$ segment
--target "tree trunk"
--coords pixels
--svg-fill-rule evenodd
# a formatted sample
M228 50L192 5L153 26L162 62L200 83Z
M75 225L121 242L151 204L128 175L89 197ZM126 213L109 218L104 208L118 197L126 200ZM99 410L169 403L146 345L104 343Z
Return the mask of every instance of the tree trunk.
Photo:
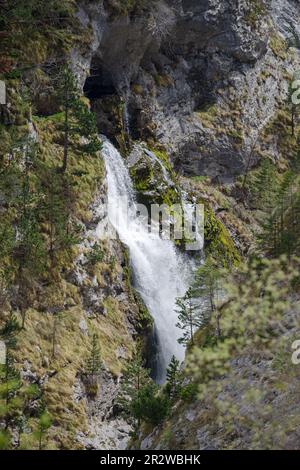
M295 136L295 107L293 103L292 105L291 122L292 132L292 136Z
M64 153L63 164L61 170L64 174L67 168L68 157L69 137L69 112L68 97L68 93L66 93L65 101L65 112L64 131Z
M42 431L40 431L39 440L39 450L42 450Z
M189 314L190 328L191 344L194 345L193 330L193 319L192 312L192 308L190 305L190 316Z
M221 336L220 320L221 315L218 313L216 313L216 334L219 339Z

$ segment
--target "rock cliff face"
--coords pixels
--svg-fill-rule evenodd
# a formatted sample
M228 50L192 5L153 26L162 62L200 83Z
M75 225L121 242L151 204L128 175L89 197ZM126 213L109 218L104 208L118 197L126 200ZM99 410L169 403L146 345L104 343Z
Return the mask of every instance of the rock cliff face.
M239 204L239 177L265 157L276 161L279 169L286 167L286 161L296 150L296 138L291 138L290 112L287 101L289 83L300 66L300 51L294 45L293 31L299 32L300 2L296 0L83 0L78 3L77 18L87 34L81 44L75 43L62 60L70 60L84 92L96 113L99 130L122 150L141 201L176 202L181 191L206 204L206 241L225 264L234 264L251 246L251 232L256 222L249 208ZM83 231L83 240L71 261L58 272L55 283L38 288L28 310L26 328L21 334L17 360L24 382L42 387L49 411L56 417L50 441L55 448L123 448L128 444L131 427L120 416L114 405L123 364L130 360L135 348L135 340L144 333L150 320L130 286L130 268L126 251L119 240L101 242L98 248L96 230L108 230L104 171L94 161L80 165L79 196L73 212ZM205 415L198 403L174 410L166 426L140 436L142 448L196 448L221 447L227 444L227 435L218 440L212 422L214 417ZM42 144L45 158L58 163L63 149L62 139L55 135L55 122L60 116L49 95L36 106L38 116L33 119L30 112L18 123L13 120L15 110L10 106L0 114L3 126L29 126L29 135ZM90 334L95 331L100 337L104 367L99 382L99 394L91 400L82 379L86 354L91 349ZM63 314L56 357L51 358L50 346L58 311ZM237 366L232 377L246 371L248 358L244 357ZM76 177L78 154L72 154L70 173ZM268 401L274 408L285 399L283 394ZM42 90L48 73L47 66L39 78ZM14 447L19 447L19 433L13 428ZM11 95L19 95L15 84L10 83ZM171 429L175 437L172 442L166 438ZM101 181L92 196L94 181ZM33 411L38 404L34 401L28 405ZM8 311L19 310L13 303ZM27 82L33 81L28 71ZM291 438L289 447L296 446ZM268 369L266 360L261 367ZM248 445L246 435L242 444ZM237 449L242 443L235 441Z
M285 144L285 137L290 134L289 113L287 101L288 85L300 66L299 50L293 47L293 31L300 32L297 20L300 14L299 2L291 0L222 0L157 0L138 4L129 11L116 9L118 2L107 1L81 5L78 16L83 25L90 25L94 39L90 47L80 53L73 51L74 67L97 115L99 129L129 155L128 160L133 179L137 178L138 189L143 199L158 200L164 191L164 177L161 192L155 183L155 155L148 149L159 148L167 152L175 169L185 177L209 177L212 183L232 184L250 168L258 165L261 158L269 157L284 169L286 159L294 153L296 140ZM152 434L143 433L140 444L142 448L222 448L228 444L226 435L218 437L218 430L197 403L173 409L169 422L162 428L155 428ZM236 245L243 251L243 245L249 245L249 235L245 226L253 224L252 216L234 204L235 219L223 212L218 218L228 227ZM232 375L246 374L248 357L240 359ZM224 200L217 201L210 190L205 196L210 204L223 211ZM190 180L183 179L182 184L190 193L197 192ZM285 396L269 397L268 404L283 403ZM244 435L242 441L233 442L235 447L247 446L248 435ZM261 369L268 368L268 362L262 362ZM293 448L295 442L291 439L287 446ZM144 187L142 183L148 179L150 183ZM234 188L231 196L237 197Z
M115 411L115 403L119 388L120 376L124 361L129 361L135 346L135 342L147 329L147 319L141 317L138 303L131 287L128 262L126 251L117 238L110 240L107 236L111 229L107 216L106 186L101 184L83 219L78 219L83 231L82 242L78 248L77 255L71 267L56 281L56 285L44 288L37 296L27 314L27 323L26 330L20 337L20 349L17 360L20 366L22 379L27 384L35 384L43 389L45 402L56 420L56 427L51 438L61 448L122 449L126 447L130 437L131 426ZM91 331L97 334L101 345L102 370L97 380L98 384L96 396L90 395L88 386L84 382L85 357L90 346ZM57 311L61 314L56 334L55 356L51 355L48 343ZM19 432L16 428L14 446L20 445ZM36 400L28 405L34 410L40 403ZM100 255L94 250L101 245Z
M273 1L241 0L237 1L191 0L150 1L143 7L137 7L128 14L113 15L108 8L108 2L87 6L83 5L78 16L84 24L91 24L94 36L92 47L80 58L75 54L75 61L83 82L91 63L91 75L85 83L85 92L95 103L99 126L109 136L115 140L120 114L115 109L120 106L123 120L133 139L141 139L162 144L170 154L177 169L185 175L206 175L226 182L243 173L248 164L249 154L256 148L250 165L257 163L261 154L270 154L276 159L282 158L283 149L278 148L276 140L267 140L268 127L277 117L277 113L287 95L287 79L292 77L299 64L299 54L293 49L288 49L284 41L291 37L291 25L298 29L297 20L300 8L298 2L277 0Z

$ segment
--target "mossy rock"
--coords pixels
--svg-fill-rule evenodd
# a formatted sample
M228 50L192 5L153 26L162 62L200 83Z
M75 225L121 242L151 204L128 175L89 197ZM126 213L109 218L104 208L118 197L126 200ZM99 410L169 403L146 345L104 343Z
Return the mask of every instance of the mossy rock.
M245 15L245 19L246 23L252 27L254 29L256 28L258 23L262 17L266 14L267 11L265 6L261 0L249 0L249 5L248 10Z
M135 189L138 191L147 191L152 189L152 183L154 176L154 169L149 161L145 160L142 164L139 162L134 166L130 170L130 174L132 179L134 183Z
M275 143L280 153L280 157L282 161L291 160L297 152L298 148L297 136L300 129L296 119L295 126L295 135L292 135L292 120L291 109L290 111L286 105L285 109L281 109L267 125L262 134L263 149L267 157L269 153L272 160L273 158L273 152L272 148ZM271 144L270 153L268 150L270 143Z
M229 267L233 265L237 265L240 263L241 259L240 255L228 231L219 219L217 219L212 209L206 206L205 211L204 240L206 253L214 257L219 263L225 267Z
M141 148L138 157L134 157L136 162L130 167L130 174L134 184L134 186L140 196L140 201L147 204L152 203L165 204L169 206L180 202L180 192L176 184L176 176L174 172L168 156L166 152L162 150Z
M132 271L130 263L129 254L128 248L124 246L125 260L125 266L123 269L126 279L126 283L129 295L134 302L137 306L138 310L137 327L140 331L140 333L145 334L152 330L153 324L153 319L142 298L139 292L133 287L132 282Z
M287 44L285 40L280 36L277 34L273 34L275 35L272 35L269 41L269 45L275 56L279 57L280 59L285 60L287 57Z
M119 16L122 16L127 15L133 12L137 12L142 10L147 4L148 3L144 0L104 0L104 5L107 10L112 17L115 18Z

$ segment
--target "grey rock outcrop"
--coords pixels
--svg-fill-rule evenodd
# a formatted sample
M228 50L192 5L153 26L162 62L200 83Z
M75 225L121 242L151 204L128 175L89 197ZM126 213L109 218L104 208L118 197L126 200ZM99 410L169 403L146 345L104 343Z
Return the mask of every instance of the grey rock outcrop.
M280 159L280 150L275 142L265 142L264 130L285 104L289 79L300 65L299 53L294 49L288 50L286 41L289 37L291 24L298 30L297 19L300 13L299 3L291 0L266 0L262 2L253 2L249 0L228 1L204 0L159 0L147 3L142 11L136 10L127 15L116 15L112 17L104 8L102 2L93 7L83 5L80 15L81 21L85 24L90 21L94 37L91 48L80 58L76 52L76 60L88 76L88 63L92 66L91 75L85 85L85 91L95 103L99 126L114 140L116 115L108 117L106 97L112 95L121 97L120 106L123 110L126 123L124 132L129 131L133 140L144 140L163 144L172 157L175 167L181 172L188 175L205 175L227 181L244 172L253 146L255 150L251 164L255 165L263 152L273 159ZM83 84L84 73L79 73Z

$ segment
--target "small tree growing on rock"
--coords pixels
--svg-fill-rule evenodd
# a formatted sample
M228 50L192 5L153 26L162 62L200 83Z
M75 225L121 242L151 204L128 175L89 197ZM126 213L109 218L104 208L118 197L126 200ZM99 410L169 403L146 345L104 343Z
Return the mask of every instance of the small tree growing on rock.
M63 70L59 82L58 93L61 104L63 108L63 132L64 148L63 163L61 169L62 173L66 172L67 168L70 144L72 143L72 138L75 134L86 139L86 142L81 146L81 150L88 154L94 154L102 148L98 137L98 133L95 116L90 111L87 105L82 100L80 96L78 84L74 75L70 68L67 65Z
M0 338L5 344L6 348L5 363L0 365L0 405L1 415L5 422L5 429L7 429L10 423L14 421L19 414L22 403L20 399L17 395L21 387L20 373L15 367L15 362L11 351L16 348L17 344L16 336L20 331L20 325L14 316L11 316L0 330Z
M168 397L162 394L159 394L159 388L154 382L150 382L139 390L134 399L131 403L132 416L137 419L138 423L143 420L152 424L156 425L165 419L169 411L169 407L170 403Z
M98 384L97 380L103 366L99 344L98 336L94 333L92 337L91 352L86 362L84 374L86 378L88 396L94 397L98 394Z
M117 399L118 403L122 409L125 414L130 417L136 417L132 410L132 403L137 399L138 395L143 387L147 386L151 382L150 375L150 371L144 367L144 362L140 354L138 352L133 358L131 362L127 365L124 371L121 387ZM137 417L138 423L140 419Z
M180 374L180 364L179 359L178 361L174 355L173 355L169 365L167 369L167 379L166 383L165 390L169 398L172 400L176 399L179 395L181 388L182 380Z
M202 302L201 309L203 313L202 327L205 323L213 323L215 326L215 331L216 337L221 337L220 314L217 308L217 306L221 293L221 284L222 272L211 257L208 257L205 262L197 271L195 277L195 282L193 288L193 295L197 298L201 299Z
M34 434L38 441L38 448L39 450L43 450L44 444L44 440L47 432L51 426L52 424L52 420L50 414L45 411L40 415L37 428Z
M179 328L183 330L183 335L178 341L179 343L187 345L189 343L194 344L194 335L197 329L202 325L203 321L203 315L199 307L195 302L193 294L192 288L189 288L185 295L181 298L177 298L176 302L177 308L176 312L178 313L178 323L175 325Z

